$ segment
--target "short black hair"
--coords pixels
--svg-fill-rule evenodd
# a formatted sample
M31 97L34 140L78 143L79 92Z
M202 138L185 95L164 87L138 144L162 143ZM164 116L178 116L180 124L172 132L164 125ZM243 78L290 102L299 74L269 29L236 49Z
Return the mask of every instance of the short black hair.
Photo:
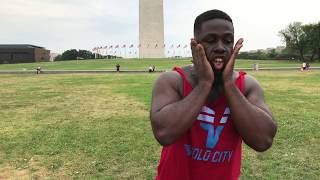
M222 11L221 10L213 9L214 10L210 10L203 13L196 17L194 24L194 36L200 32L201 31L201 27L202 23L203 23L209 20L214 19L224 19L232 23L233 24L231 17L229 15Z

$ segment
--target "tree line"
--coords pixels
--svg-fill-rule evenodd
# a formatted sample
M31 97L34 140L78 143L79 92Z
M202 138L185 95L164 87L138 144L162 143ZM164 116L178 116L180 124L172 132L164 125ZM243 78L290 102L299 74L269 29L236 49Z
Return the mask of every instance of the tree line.
M120 58L115 56L110 55L104 56L100 54L94 54L90 51L86 50L81 50L72 49L65 51L60 55L59 55L53 60L57 61L74 60L78 60L95 59L109 59Z
M278 59L289 60L296 60L312 62L316 60L316 59L320 60L320 22L312 24L308 24L304 25L300 22L294 22L290 24L284 29L279 31L279 35L284 43L286 44L285 48L282 51L278 52L274 49L268 51L264 51L258 50L254 52L242 52L239 54L239 58L244 59L257 59L255 60L264 59L273 59L280 60Z

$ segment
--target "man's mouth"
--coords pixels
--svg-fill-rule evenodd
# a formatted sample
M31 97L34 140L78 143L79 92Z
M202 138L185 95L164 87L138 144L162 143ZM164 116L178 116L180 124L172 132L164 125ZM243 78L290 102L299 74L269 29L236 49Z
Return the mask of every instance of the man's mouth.
M221 57L217 57L214 59L214 63L223 63L223 59Z
M214 69L218 70L222 70L224 63L224 61L222 57L215 57L213 61Z

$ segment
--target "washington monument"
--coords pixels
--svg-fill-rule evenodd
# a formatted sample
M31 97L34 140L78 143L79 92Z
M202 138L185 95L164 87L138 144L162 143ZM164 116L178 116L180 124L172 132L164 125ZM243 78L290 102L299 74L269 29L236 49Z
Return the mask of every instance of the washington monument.
M140 47L139 54L140 58L164 58L164 31L163 8L163 0L139 0L139 35Z

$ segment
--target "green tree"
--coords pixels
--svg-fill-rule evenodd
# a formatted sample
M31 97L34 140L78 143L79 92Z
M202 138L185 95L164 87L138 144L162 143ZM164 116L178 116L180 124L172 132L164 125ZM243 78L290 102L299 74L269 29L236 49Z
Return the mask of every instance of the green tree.
M307 46L306 46L308 53L310 53L311 54L310 61L313 61L315 56L318 55L318 58L320 58L320 22L316 23L318 24L308 24L303 26L303 29L306 35Z
M306 45L307 47L307 39L306 34L303 29L302 23L300 22L293 22L293 23L288 25L285 29L280 31L279 34L284 42L286 43L287 48L290 48L294 50L298 51L300 58L301 61L304 61L304 56L306 49L307 51Z
M273 49L268 53L268 55L270 59L274 59L277 55L276 51L277 50Z
M72 50L68 50L64 52L63 53L61 57L61 60L76 60L78 56L78 51L75 49L70 49Z
M92 52L85 50L79 50L78 55L79 58L84 59L94 59L94 54Z
M239 59L249 59L249 52L240 52L240 54L238 56Z
M62 59L62 55L59 55L55 57L54 60L55 61L61 61Z

